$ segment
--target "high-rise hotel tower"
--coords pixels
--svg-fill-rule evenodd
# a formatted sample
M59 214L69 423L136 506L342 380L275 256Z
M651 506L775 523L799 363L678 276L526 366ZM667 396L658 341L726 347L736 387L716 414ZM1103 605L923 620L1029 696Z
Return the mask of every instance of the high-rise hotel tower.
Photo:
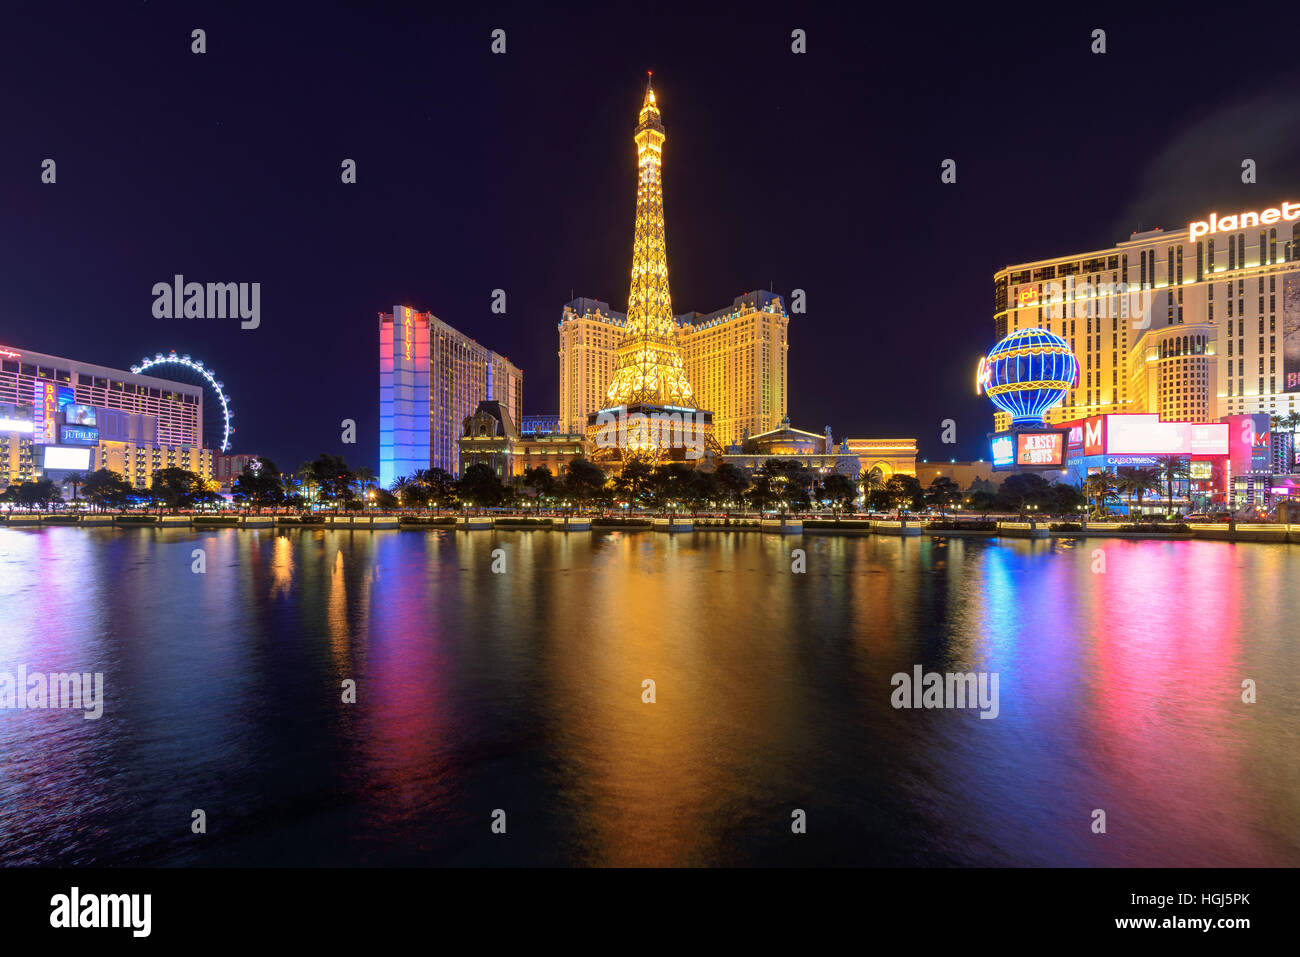
M994 276L994 338L1028 327L1044 328L1068 340L1078 362L1078 380L1060 405L1048 412L1048 424L1113 412L1154 412L1169 420L1212 422L1230 414L1263 413L1281 416L1296 411L1300 390L1300 203L1286 201L1274 207L1222 214L1215 211L1179 230L1146 229L1113 247L1008 266ZM996 429L1008 427L1004 412L995 414Z
M735 298L731 305L706 314L692 312L677 316L679 348L686 377L695 395L696 404L713 412L713 434L723 446L738 444L745 434L758 435L775 429L788 414L788 317L780 295L757 289ZM608 303L581 297L565 304L558 327L560 343L560 428L565 431L579 431L591 413L604 407L614 368L617 344L626 320L624 313L611 310Z
M379 315L380 351L380 484L388 488L396 479L422 469L441 468L454 475L459 473L459 441L466 420L484 400L499 400L517 423L522 413L522 371L512 363L429 313L398 305L389 313Z

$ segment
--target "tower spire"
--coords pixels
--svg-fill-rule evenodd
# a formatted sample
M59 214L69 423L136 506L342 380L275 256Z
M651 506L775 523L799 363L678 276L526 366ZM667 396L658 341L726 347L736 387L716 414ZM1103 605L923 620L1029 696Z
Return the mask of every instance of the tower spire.
M606 398L613 404L667 404L689 406L693 398L677 344L677 324L672 312L667 265L662 184L662 154L666 135L652 84L652 71L648 71L647 87L634 135L638 159L638 182L632 271L624 335L616 352L616 366Z

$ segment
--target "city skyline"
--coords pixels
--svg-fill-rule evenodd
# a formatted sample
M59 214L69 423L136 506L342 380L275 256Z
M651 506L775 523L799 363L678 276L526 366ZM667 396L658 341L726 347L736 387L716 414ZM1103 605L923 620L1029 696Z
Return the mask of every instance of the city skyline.
M554 324L571 291L622 306L634 211L623 184L634 162L626 143L626 117L642 95L646 68L672 118L673 160L684 172L664 199L674 238L668 254L679 306L711 308L748 289L806 290L808 313L791 315L790 418L841 434L916 434L923 457L981 458L988 409L968 388L971 364L992 344L990 280L1004 266L1066 251L1109 247L1146 223L1178 227L1216 210L1259 208L1300 195L1295 132L1269 119L1295 80L1283 36L1251 37L1253 50L1208 97L1149 110L1127 95L1132 76L1152 49L1191 43L1208 29L1227 44L1244 26L1190 16L1178 25L1130 20L1103 57L1090 53L1087 32L1006 23L994 34L960 17L923 40L905 14L878 27L901 38L862 60L860 44L872 31L847 29L841 16L811 11L802 26L817 57L789 54L790 13L772 6L741 23L705 13L685 38L639 34L616 12L561 27L524 12L507 15L508 53L493 57L488 19L458 25L437 63L420 56L422 16L395 10L368 24L333 10L307 25L270 11L257 31L225 29L222 11L208 11L209 53L189 53L190 13L141 8L136 33L111 50L99 46L108 14L94 11L58 29L64 68L17 105L13 145L0 162L24 236L3 247L11 269L0 295L0 342L124 368L143 354L177 349L221 368L238 416L232 450L261 452L289 467L323 448L341 452L339 421L358 421L357 460L378 461L378 424L369 369L373 315L395 301L417 305L512 360L528 377L527 413L557 413ZM263 284L262 324L246 331L236 320L154 318L151 288L173 276ZM1017 106L1014 113L1078 119L1088 134L1064 141L960 110L952 93L960 76L964 95ZM355 59L385 58L391 72L341 68L308 88L293 71L346 34ZM10 52L9 69L35 71L53 51L53 23ZM739 45L768 52L759 76L718 69L709 53ZM918 349L918 322L943 346L918 376L891 358ZM977 243L938 244L924 222L979 223ZM273 402L298 426L289 434L261 411ZM479 94L471 104L446 93L469 76ZM940 422L952 417L959 425L955 446L939 443ZM166 87L185 90L185 111L167 109ZM1240 161L1257 161L1258 183L1240 183ZM957 184L940 183L941 162L957 159ZM59 162L56 184L39 181L45 157ZM340 183L340 163L357 160L357 184ZM874 402L861 383L888 397L908 390L908 401ZM506 290L506 315L491 313L493 289ZM171 160L155 155L159 133L174 147ZM552 51L581 48L583 68ZM628 39L617 51L594 40L616 34ZM907 68L924 48L928 70ZM73 236L78 256L61 257ZM510 146L528 149L522 166Z

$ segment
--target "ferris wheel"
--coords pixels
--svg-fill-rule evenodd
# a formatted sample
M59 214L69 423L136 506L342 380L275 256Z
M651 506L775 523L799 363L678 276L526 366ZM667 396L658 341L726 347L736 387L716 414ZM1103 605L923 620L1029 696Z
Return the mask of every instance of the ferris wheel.
M233 413L223 385L202 361L172 351L166 355L159 353L152 357L145 357L139 364L129 367L133 373L140 374L156 367L165 366L169 367L162 377L201 386L204 390L204 425L203 446L225 453L229 452ZM213 415L210 409L220 409L220 416Z

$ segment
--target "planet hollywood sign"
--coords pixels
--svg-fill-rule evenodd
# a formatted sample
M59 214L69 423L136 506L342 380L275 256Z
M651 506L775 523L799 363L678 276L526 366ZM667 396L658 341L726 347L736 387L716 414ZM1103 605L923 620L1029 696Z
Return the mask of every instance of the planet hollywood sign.
M1272 225L1285 221L1294 221L1300 218L1300 203L1283 202L1280 207L1274 207L1259 211L1248 211L1219 218L1217 214L1212 212L1207 220L1190 222L1189 227L1189 240L1196 241L1205 236L1248 228L1256 228L1262 225Z

